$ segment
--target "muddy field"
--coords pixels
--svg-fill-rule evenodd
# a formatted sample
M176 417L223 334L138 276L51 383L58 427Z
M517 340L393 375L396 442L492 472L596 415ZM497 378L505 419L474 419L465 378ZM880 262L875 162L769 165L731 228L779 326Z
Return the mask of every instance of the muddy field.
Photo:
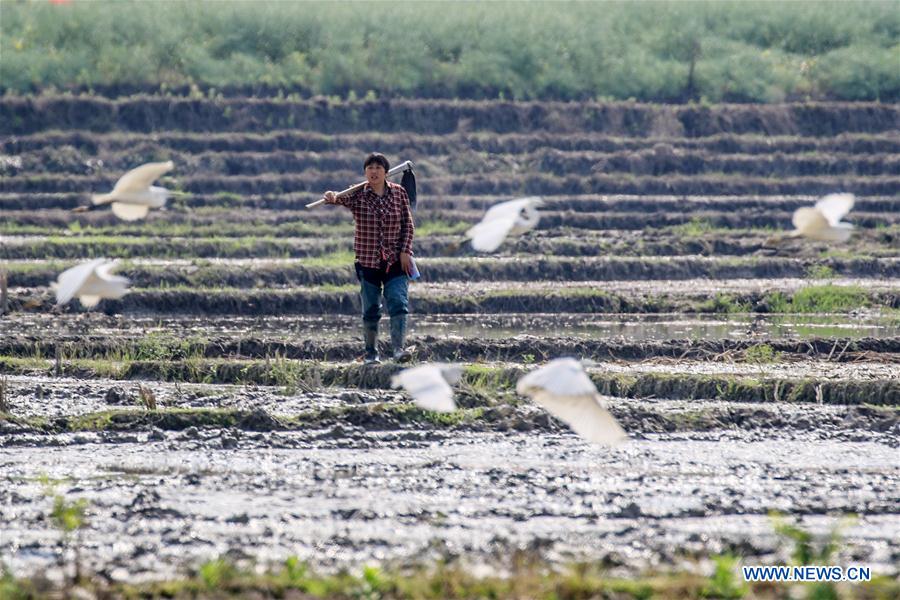
M557 567L588 560L615 574L636 578L651 570L709 572L712 558L733 553L747 563L787 563L793 547L775 533L773 511L822 540L840 526L836 564L869 564L878 575L900 577L900 114L893 104L819 104L760 107L407 102L344 103L62 97L0 100L0 255L9 290L0 330L0 562L19 575L60 579L77 558L85 569L113 582L176 578L215 558L265 567L295 555L325 573L369 565L427 565L447 561L502 573L518 550ZM399 365L362 366L350 215L332 207L302 208L321 193L359 180L363 155L377 146L397 162L408 158L419 166L416 253L423 279L410 287L415 358L465 363L457 413L442 416L418 409L388 384ZM514 391L517 378L548 359L580 357L632 440L618 449L593 447ZM124 223L106 212L70 213L136 163L172 158L177 167L165 185L188 193L140 223ZM795 241L770 249L766 238L789 227L793 210L837 190L856 193L855 236L841 245ZM75 304L55 308L49 281L81 259L121 257L121 273L133 280L131 293L87 312ZM492 203L522 194L546 197L540 227L485 257L466 246L462 234ZM88 524L66 545L51 518L53 494L87 502ZM372 132L371 110L384 130Z

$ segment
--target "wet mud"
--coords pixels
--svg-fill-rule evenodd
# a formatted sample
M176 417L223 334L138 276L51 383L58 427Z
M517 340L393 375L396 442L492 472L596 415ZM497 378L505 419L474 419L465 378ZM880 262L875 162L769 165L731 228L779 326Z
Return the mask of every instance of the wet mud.
M16 575L61 578L60 564L75 558L52 523L53 493L87 503L87 525L76 534L84 570L113 582L172 579L215 557L264 568L293 555L325 573L371 565L427 565L455 560L500 574L516 552L528 552L554 567L587 560L618 576L702 570L712 557L730 553L750 564L790 564L792 547L775 533L773 511L822 541L840 527L836 564L868 564L876 574L897 577L900 560L900 237L900 110L891 104L673 105L415 101L335 102L224 98L44 96L0 99L0 265L8 285L0 316L0 559ZM399 364L363 365L357 286L351 265L352 224L347 212L302 205L359 178L359 159L373 147L416 163L420 193L415 250L423 280L411 286L410 348L416 361L461 362L465 373L454 394L460 410L443 415L423 410L390 385ZM519 377L554 357L581 357L606 406L632 438L620 448L594 447L514 390ZM136 162L171 158L179 167L160 183L186 193L141 222L123 223L104 211L71 214ZM64 269L93 255L124 259L119 271L133 281L130 294L88 312L74 303L57 308L48 284ZM831 192L855 193L854 234L844 245L795 240L770 249L766 238L790 229L793 211ZM508 240L495 255L476 255L461 234L497 201L542 194L546 202L538 229ZM385 317L379 350L390 355Z
M65 482L58 488L68 496L89 500L92 526L82 533L82 559L87 567L123 581L175 576L183 566L225 555L271 563L290 553L325 569L390 561L429 561L460 557L495 564L497 555L528 546L552 562L569 559L598 560L622 573L680 563L688 556L740 551L743 557L768 562L786 559L767 512L787 509L819 536L836 525L832 514L854 513L859 516L844 530L840 560L861 561L886 574L897 564L900 526L896 516L898 477L895 449L870 439L866 432L829 440L795 431L787 436L774 430L649 434L616 450L595 449L570 435L545 432L491 433L373 431L345 423L326 429L301 433L188 428L182 431L115 432L104 439L91 434L63 434L38 454L26 446L0 448L3 479L4 533L0 549L17 572L55 569L57 546L42 517L50 502L35 479L42 474Z

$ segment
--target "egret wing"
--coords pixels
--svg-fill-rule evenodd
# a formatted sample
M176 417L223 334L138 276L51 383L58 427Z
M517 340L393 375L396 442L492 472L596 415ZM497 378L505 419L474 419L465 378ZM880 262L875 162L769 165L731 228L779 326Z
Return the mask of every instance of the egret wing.
M556 396L579 396L596 394L597 390L578 360L566 357L554 360L520 378L516 387L518 393L524 395L532 395L537 392L544 391Z
M171 160L166 162L147 163L129 171L120 178L115 185L112 193L135 192L147 190L154 181L167 172L174 168L174 164Z
M815 208L819 210L831 226L837 225L841 220L852 208L855 202L855 195L847 193L831 194L824 197L816 203Z
M466 233L466 237L471 239L473 248L477 251L482 252L493 252L500 246L512 230L516 220L516 214L510 214L505 216L483 221L469 229Z
M119 263L116 261L109 261L98 266L95 270L95 274L101 281L110 283L123 284L127 285L131 282L128 278L121 276L113 275L112 270L118 267Z
M462 367L457 364L434 363L440 367L440 370L443 377L449 385L455 385L460 381L462 374Z
M545 391L541 391L534 394L534 401L571 427L580 436L593 443L612 445L628 440L628 436L611 414L600 405L596 395L570 396L558 396Z
M496 204L487 210L481 222L488 221L499 218L518 217L519 213L525 208L529 206L542 204L540 197L526 197L512 200Z
M426 364L409 369L403 370L392 378L392 387L403 387L412 397L415 404L424 409L439 412L451 412L457 409L453 397L453 391L442 373L441 365Z
M94 273L95 268L104 262L104 259L96 259L68 269L60 274L57 279L56 288L56 292L57 304L61 305L66 303L72 299L83 285L91 278Z
M816 208L808 207L801 207L794 212L792 220L793 224L798 231L805 235L814 235L818 232L829 227L829 223L825 216Z

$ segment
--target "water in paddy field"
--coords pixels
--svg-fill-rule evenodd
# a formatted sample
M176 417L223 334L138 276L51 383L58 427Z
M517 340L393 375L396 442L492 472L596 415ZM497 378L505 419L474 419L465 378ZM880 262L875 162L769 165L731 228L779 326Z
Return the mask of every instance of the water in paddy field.
M626 315L482 315L478 317L428 316L416 319L415 329L422 334L479 335L494 337L506 337L524 334L539 336L571 336L587 338L621 338L637 341L664 339L700 339L745 338L751 330L759 338L806 337L887 337L900 335L900 320L887 317L864 318L847 322L840 317L787 315L762 317L749 315L713 316L665 314L644 316Z
M749 336L759 340L785 338L888 338L900 335L900 318L880 315L860 316L834 315L760 315L756 314L708 315L662 314L645 315L623 314L548 314L520 313L516 314L441 315L411 314L410 319L411 334L418 335L472 337L499 339L521 335L544 337L568 336L585 339L617 338L632 341L683 339L692 340L743 339ZM280 317L276 316L243 317L237 316L200 317L192 316L130 316L126 318L86 315L82 320L36 315L23 315L15 322L0 319L0 331L15 333L51 331L57 334L84 331L87 326L96 335L142 334L147 333L186 336L268 336L287 339L314 335L326 339L357 338L361 322L358 317L346 315ZM384 318L385 327L390 319Z

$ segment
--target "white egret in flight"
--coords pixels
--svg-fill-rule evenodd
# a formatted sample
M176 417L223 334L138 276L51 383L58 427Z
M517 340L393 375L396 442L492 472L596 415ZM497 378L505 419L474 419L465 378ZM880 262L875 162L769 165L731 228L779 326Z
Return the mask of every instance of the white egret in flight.
M87 308L91 308L97 305L102 298L119 299L129 292L127 287L130 282L127 278L110 274L117 265L117 261L108 261L104 259L95 259L68 269L59 275L57 281L50 286L55 290L58 306L67 303L74 297L78 297L82 305Z
M459 365L441 363L427 363L401 371L392 377L392 387L397 388L403 387L412 397L415 404L421 408L432 411L441 412L452 412L457 408L453 398L453 391L450 386L456 384L461 379L462 369Z
M118 180L111 192L92 196L92 206L75 208L74 212L80 212L111 203L112 212L118 217L127 221L137 220L146 217L150 208L160 208L164 206L167 200L173 193L165 188L151 185L155 180L175 167L171 160L163 162L145 164L127 172Z
M544 204L540 197L528 197L509 201L494 205L485 214L481 221L466 232L466 237L472 240L472 247L478 252L494 252L503 242L508 235L520 235L536 227L541 217L536 208Z
M801 207L794 212L792 220L795 230L784 234L778 234L769 238L763 246L768 247L776 246L787 239L804 237L813 240L831 242L846 242L852 234L854 226L841 220L853 207L855 199L854 194L841 193L827 195L817 202L814 207Z
M531 397L535 402L566 423L579 435L593 443L612 445L628 440L627 435L611 414L600 403L600 395L579 361L573 358L559 358L551 361L546 365L527 374L518 380L516 390L520 395Z

